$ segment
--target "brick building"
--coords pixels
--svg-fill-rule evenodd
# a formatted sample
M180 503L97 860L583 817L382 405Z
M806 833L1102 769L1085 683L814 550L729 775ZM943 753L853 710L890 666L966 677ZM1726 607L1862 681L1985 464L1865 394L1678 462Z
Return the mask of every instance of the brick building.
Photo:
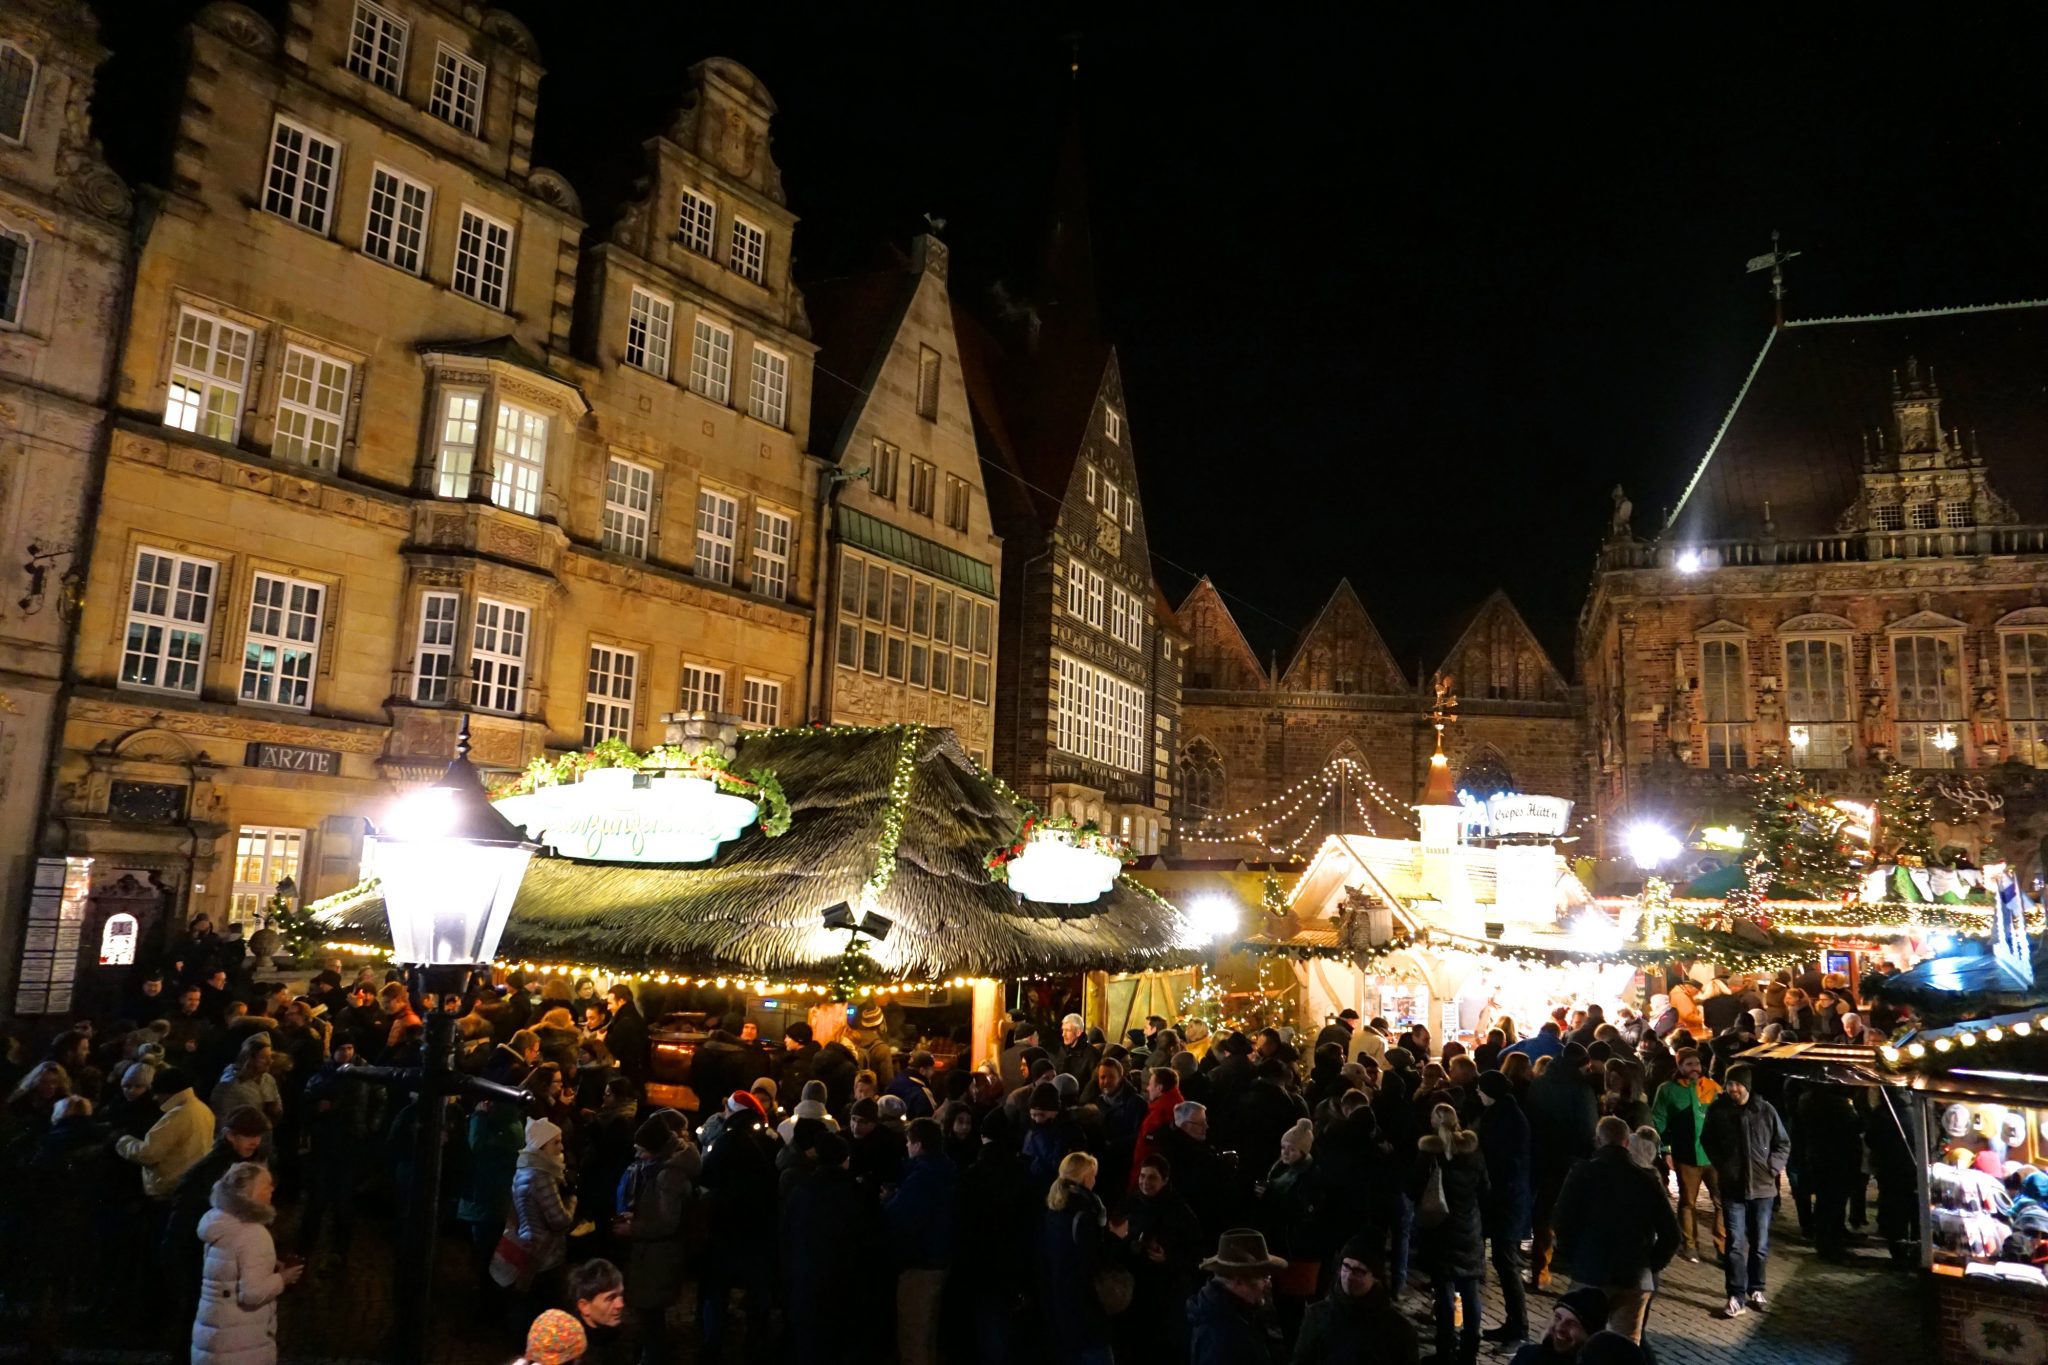
M2036 865L2040 816L2037 770L2048 765L2048 486L2048 409L2037 379L2048 359L2048 305L2034 304L1786 322L1768 335L1726 421L1697 466L1670 523L1645 539L1634 534L1619 503L1581 618L1577 648L1595 754L1592 796L1610 840L1625 817L1652 816L1682 824L1741 814L1745 772L1782 756L1805 769L1824 791L1867 800L1876 793L1881 766L1891 757L1957 789L1969 779L2006 798L2004 844L2026 866Z
M1577 696L1501 591L1437 629L1423 648L1423 676L1411 679L1396 662L1349 580L1341 582L1286 655L1262 665L1215 585L1204 577L1175 612L1189 638L1183 707L1181 836L1184 852L1194 856L1270 856L1262 848L1306 857L1331 833L1377 833L1399 838L1415 834L1411 807L1421 793L1433 747L1434 676L1448 674L1459 702L1445 742L1457 786L1481 797L1505 789L1583 799L1583 734Z

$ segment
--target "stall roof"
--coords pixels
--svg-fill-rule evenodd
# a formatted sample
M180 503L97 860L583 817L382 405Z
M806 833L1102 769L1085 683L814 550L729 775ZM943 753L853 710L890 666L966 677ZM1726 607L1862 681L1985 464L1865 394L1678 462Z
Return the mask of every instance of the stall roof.
M903 726L766 731L742 735L733 768L774 771L792 807L793 824L781 838L767 838L754 826L702 865L599 863L536 855L511 913L499 953L505 959L756 975L826 977L840 960L847 935L822 927L821 911L841 902L856 903L893 828L900 827L894 871L875 908L895 923L886 939L869 947L878 971L890 979L942 979L961 974L1002 977L1179 965L1197 957L1175 906L1124 876L1102 899L1082 906L1053 906L1024 901L985 872L985 855L1013 837L1027 809L968 758L949 729ZM312 906L333 931L384 941L384 902L371 883ZM911 771L899 808L890 793L900 759Z

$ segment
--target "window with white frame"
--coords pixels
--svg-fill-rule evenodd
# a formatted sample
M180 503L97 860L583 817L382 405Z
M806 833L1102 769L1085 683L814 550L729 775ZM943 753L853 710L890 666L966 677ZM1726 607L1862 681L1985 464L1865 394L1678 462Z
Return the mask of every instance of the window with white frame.
M2006 713L2013 757L2036 768L2048 767L2048 629L2002 631L2002 651Z
M697 499L694 571L698 577L729 585L733 578L738 503L734 499L708 489L702 489Z
M246 825L237 829L236 854L228 920L232 923L246 923L266 917L279 883L288 877L303 890L301 879L305 834L301 829Z
M1085 619L1089 626L1099 629L1105 626L1105 593L1106 581L1102 575L1089 571L1088 577Z
M167 426L228 442L237 440L244 402L253 337L250 330L210 314L187 308L181 310L173 352L164 422Z
M1947 768L1955 766L1961 750L1963 707L1959 636L1952 634L1903 634L1892 637L1897 742L1899 761L1908 767Z
M898 464L900 452L897 446L877 437L872 440L871 459L868 474L871 492L878 497L894 501L896 496Z
M370 0L356 0L346 66L351 73L393 94L401 94L405 51L408 28L406 22Z
M909 486L908 509L929 518L935 514L936 465L914 456L909 459Z
M945 523L953 529L964 531L968 529L971 497L968 482L948 473L946 481Z
M1854 737L1848 639L1837 636L1789 639L1785 642L1786 714L1792 759L1796 766L1811 768L1847 768Z
M264 209L323 236L329 229L340 150L338 143L304 126L280 117L274 125L264 197Z
M287 345L281 373L273 453L279 457L331 472L338 468L351 375L350 364L295 345Z
M320 585L260 572L254 578L239 695L242 701L309 710L318 650L324 589Z
M634 705L638 673L639 655L632 651L594 644L590 646L586 678L586 696L584 708L583 743L587 748L608 739L632 742Z
M1140 594L1130 593L1119 587L1111 586L1111 601L1110 630L1113 638L1135 649L1142 649L1144 644L1145 616L1144 600Z
M1092 464L1085 467L1085 500L1091 505L1096 503L1098 494L1098 476L1096 470Z
M1745 643L1738 639L1708 639L1701 642L1702 714L1705 722L1707 766L1745 768L1749 763L1747 746L1749 693Z
M479 433L483 396L480 390L450 389L443 392L440 427L436 449L436 495L445 498L467 498L470 493Z
M511 227L465 206L460 215L451 288L494 309L504 309L506 300L513 236Z
M1135 497L1126 496L1123 501L1122 516L1123 526L1126 531L1134 529L1134 518L1136 503Z
M1112 406L1104 405L1104 435L1113 444L1120 444L1123 424L1122 416L1119 410Z
M919 416L927 420L935 420L938 414L939 393L941 377L941 357L938 351L928 346L921 346L920 351L916 405Z
M1105 516L1113 523L1119 520L1121 509L1121 493L1119 487L1113 482L1105 480L1103 484L1101 504Z
M635 286L631 292L624 358L627 364L663 378L668 375L673 313L672 301Z
M729 241L728 268L750 281L762 284L765 280L765 234L763 229L735 216Z
M479 599L476 605L470 651L470 706L515 716L523 711L524 685L530 623L529 609L487 599Z
M793 521L789 516L771 510L756 508L753 520L751 575L752 590L758 595L779 600L787 599L790 550Z
M0 325L19 326L23 320L27 279L32 249L32 239L24 233L0 226Z
M428 108L430 114L467 133L475 134L479 131L485 81L485 66L443 45L438 46Z
M743 719L747 724L768 727L779 724L781 683L749 676L744 680Z
M731 330L699 314L694 322L692 356L689 386L692 390L721 404L728 403L730 395L730 375L733 341Z
M427 703L444 703L450 700L458 623L460 619L460 598L454 593L433 591L422 594L420 627L414 673L413 700Z
M716 210L712 199L685 188L681 193L678 235L682 243L688 250L704 256L713 255Z
M493 459L492 501L500 507L530 516L538 515L544 482L549 420L546 415L501 400L497 405Z
M28 114L37 72L37 63L25 50L11 43L0 43L0 140L16 143L25 142Z
M653 471L646 466L613 457L608 460L602 527L602 544L605 549L637 558L646 557L652 503Z
M724 709L723 698L724 670L687 662L683 665L680 709L686 713L702 712L714 715L722 714Z
M213 562L151 548L138 550L132 581L120 679L122 686L198 694L212 613L217 565Z
M432 191L422 183L380 165L373 168L362 246L363 253L413 275L422 270Z
M1085 618L1089 572L1081 562L1070 558L1068 562L1066 581L1066 611L1069 616L1079 619Z
M1056 744L1062 751L1132 772L1141 770L1145 751L1146 704L1142 690L1117 676L1061 654L1054 654L1057 677Z
M1120 586L1111 585L1110 592L1109 629L1112 637L1122 641L1127 632L1128 596Z
M749 399L749 411L752 416L774 427L783 427L787 405L787 358L758 344L753 347Z

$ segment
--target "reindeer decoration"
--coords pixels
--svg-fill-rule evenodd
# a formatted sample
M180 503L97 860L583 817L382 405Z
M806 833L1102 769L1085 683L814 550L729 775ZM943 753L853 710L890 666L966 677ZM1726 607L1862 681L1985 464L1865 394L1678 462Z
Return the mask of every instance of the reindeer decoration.
M1980 867L1987 861L1997 861L1997 829L2005 823L2003 795L1990 790L1984 779L1980 777L1957 781L1937 780L1936 791L1957 812L1952 820L1931 820L1930 831L1937 858L1947 849L1961 849L1970 865Z

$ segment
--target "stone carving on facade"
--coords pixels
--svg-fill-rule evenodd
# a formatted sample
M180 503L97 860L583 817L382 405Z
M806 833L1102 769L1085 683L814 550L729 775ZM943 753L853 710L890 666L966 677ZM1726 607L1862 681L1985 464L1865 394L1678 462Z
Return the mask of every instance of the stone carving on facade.
M1611 490L1610 496L1612 505L1607 535L1610 541L1627 541L1633 539L1632 520L1633 507L1622 486L1618 484Z
M243 50L265 57L273 56L280 49L277 31L255 10L231 0L216 0L200 11L196 22L201 26L218 33Z
M556 208L568 215L580 219L582 214L580 199L566 178L557 172L546 168L535 168L529 173L527 187L530 194L541 202Z

